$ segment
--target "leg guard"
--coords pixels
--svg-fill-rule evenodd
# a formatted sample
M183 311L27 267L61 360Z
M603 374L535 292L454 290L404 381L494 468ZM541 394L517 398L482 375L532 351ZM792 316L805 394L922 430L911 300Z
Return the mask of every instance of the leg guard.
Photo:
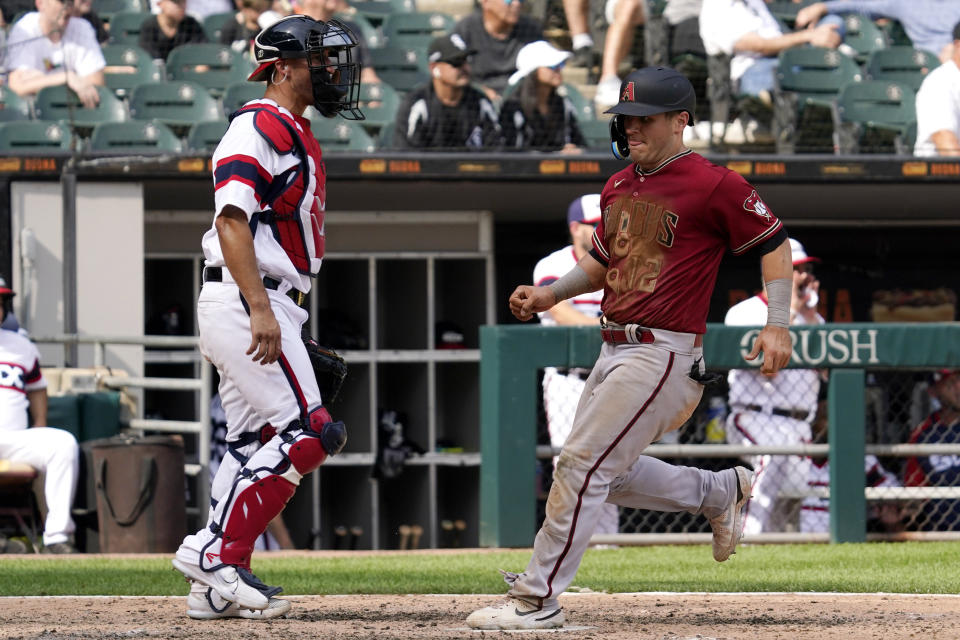
M323 463L328 455L335 455L341 451L346 442L347 436L344 424L338 421L334 422L326 409L321 406L312 410L308 415L308 423L291 444L288 453L291 462L298 473L302 476L313 471Z

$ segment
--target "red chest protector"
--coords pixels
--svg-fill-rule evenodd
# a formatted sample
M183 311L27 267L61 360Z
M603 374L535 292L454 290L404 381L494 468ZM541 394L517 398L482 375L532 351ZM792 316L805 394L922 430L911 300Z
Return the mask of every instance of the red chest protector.
M321 232L324 213L317 201L325 202L325 169L319 144L309 133L301 133L274 105L258 104L238 110L230 116L231 120L243 113L253 112L255 129L279 155L294 154L301 161L289 169L274 176L263 199L270 208L254 214L250 221L251 232L255 234L259 223L269 224L274 237L281 246L299 273L307 275L315 275L311 270L311 258L307 237L311 233L316 253L315 258L322 258L324 254L324 237ZM316 191L309 207L309 217L303 211L303 199L310 196L309 158L313 158L316 169L315 179Z

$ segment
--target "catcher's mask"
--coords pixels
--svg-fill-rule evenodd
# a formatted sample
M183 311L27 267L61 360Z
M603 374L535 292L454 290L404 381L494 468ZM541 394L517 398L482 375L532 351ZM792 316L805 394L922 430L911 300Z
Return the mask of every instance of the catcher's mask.
M361 64L353 61L352 51L359 41L347 26L335 19L324 22L300 14L283 18L261 32L254 40L254 54L259 67L248 77L248 81L263 81L268 79L273 71L275 62L280 59L305 58L309 66L315 108L324 117L335 117L338 113L347 120L363 120L364 116L358 106Z
M610 130L613 154L619 159L629 159L629 146L624 126L623 116L645 116L674 111L686 111L689 117L688 126L694 125L694 113L696 106L696 94L690 81L681 73L668 67L647 67L633 71L625 77L621 84L619 103L604 112L615 116L610 120Z

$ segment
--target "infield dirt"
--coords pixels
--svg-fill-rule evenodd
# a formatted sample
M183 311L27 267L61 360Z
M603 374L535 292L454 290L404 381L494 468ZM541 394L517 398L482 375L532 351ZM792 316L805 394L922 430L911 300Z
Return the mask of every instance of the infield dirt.
M561 632L520 632L526 638L698 640L796 640L851 640L952 639L960 637L960 598L945 596L793 594L588 594L561 595L569 626ZM497 632L478 632L467 629L462 621L473 609L496 602L498 597L429 595L389 596L367 595L363 596L290 596L294 606L286 617L269 621L223 620L200 622L185 617L185 597L13 597L0 599L0 637L7 639L169 638L207 640L264 639L413 639L503 637Z

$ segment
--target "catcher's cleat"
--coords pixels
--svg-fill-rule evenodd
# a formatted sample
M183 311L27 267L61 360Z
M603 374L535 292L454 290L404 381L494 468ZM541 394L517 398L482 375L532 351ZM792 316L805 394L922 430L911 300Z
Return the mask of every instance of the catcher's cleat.
M187 579L195 581L213 589L219 596L244 608L253 609L266 609L269 605L269 596L259 589L257 585L263 585L249 571L233 565L223 565L213 571L204 571L199 565L197 551L181 546L172 562L173 566L182 573Z
M546 608L532 604L523 599L510 596L501 604L477 610L469 615L466 622L470 628L485 630L509 630L548 629L561 627L566 620L562 609L558 604L554 604L552 608Z
M196 582L191 582L191 590L187 598L187 614L190 618L198 620L208 620L226 618L241 618L253 620L265 620L279 617L285 615L291 608L291 601L270 597L268 605L265 609L245 609L220 597L218 593L211 588Z
M732 501L724 512L718 516L709 520L713 532L712 545L714 559L720 563L726 560L735 552L735 548L742 536L744 523L743 519L745 508L751 496L753 473L747 469L739 466L733 469L738 487L738 491L734 495Z

